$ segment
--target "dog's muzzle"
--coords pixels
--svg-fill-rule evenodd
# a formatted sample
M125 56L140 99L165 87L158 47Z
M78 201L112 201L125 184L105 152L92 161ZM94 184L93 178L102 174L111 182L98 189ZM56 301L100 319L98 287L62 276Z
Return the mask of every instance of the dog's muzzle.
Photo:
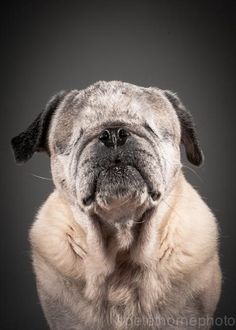
M153 188L148 179L148 176L140 166L137 161L138 156L141 160L139 153L140 147L135 139L126 127L111 127L103 130L98 137L97 142L94 147L95 159L98 161L93 166L97 174L96 175L93 184L93 191L83 199L83 204L88 207L95 203L100 207L108 209L116 208L122 206L122 207L134 205L137 207L143 203L148 197L154 202L158 200L160 196L159 191ZM143 166L146 166L145 161L143 158Z

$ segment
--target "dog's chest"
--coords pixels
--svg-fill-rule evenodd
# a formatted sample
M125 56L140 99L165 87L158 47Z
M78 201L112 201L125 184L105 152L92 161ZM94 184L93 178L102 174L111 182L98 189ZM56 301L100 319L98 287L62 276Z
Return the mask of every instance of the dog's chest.
M156 270L148 270L138 265L128 262L119 262L112 274L111 274L102 281L98 280L93 283L92 291L92 298L88 299L86 292L88 292L87 282L81 292L83 301L78 313L86 323L88 322L90 327L94 324L100 324L100 328L119 329L125 329L130 322L141 322L143 318L152 319L161 314L165 307L166 300L169 293L164 288L168 288L166 280L160 276Z
M153 295L150 295L150 289L154 293L156 300L158 293L153 291L157 286L159 281L156 271L152 271L145 269L145 267L126 261L117 263L115 270L110 276L108 276L103 285L103 291L105 295L107 301L112 305L133 305L133 307L138 309L143 308L151 308L151 305L154 299ZM147 298L147 292L149 295Z

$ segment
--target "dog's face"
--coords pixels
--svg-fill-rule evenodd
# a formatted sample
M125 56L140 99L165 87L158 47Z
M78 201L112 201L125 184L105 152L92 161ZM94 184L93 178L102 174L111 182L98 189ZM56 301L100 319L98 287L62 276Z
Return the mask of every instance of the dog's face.
M159 201L172 187L181 167L179 143L184 143L188 159L196 165L200 165L202 157L193 126L191 117L177 97L173 93L155 88L145 88L122 82L112 82L99 82L81 91L74 90L68 93L60 93L51 100L46 109L27 130L12 140L12 144L18 161L24 161L31 157L34 151L47 150L50 155L53 180L58 190L64 194L71 204L78 206L86 213L95 213L105 220L112 222L121 222L139 217L142 212L157 205Z

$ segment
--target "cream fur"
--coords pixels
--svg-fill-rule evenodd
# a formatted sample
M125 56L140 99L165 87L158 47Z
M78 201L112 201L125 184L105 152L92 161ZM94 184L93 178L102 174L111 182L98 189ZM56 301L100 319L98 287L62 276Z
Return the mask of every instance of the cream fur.
M33 261L40 299L51 329L148 329L143 320L138 326L135 322L145 317L151 329L193 329L198 328L179 324L175 326L165 325L158 326L152 323L154 318L175 318L184 317L188 319L202 317L212 316L220 295L221 275L218 259L218 231L215 218L205 203L180 172L177 182L167 198L161 201L155 213L149 222L143 224L141 233L133 242L129 252L121 247L126 245L126 240L133 240L129 232L124 229L115 237L104 238L102 233L95 223L91 223L89 227L84 226L83 213L78 217L60 193L56 190L51 194L39 211L30 233L33 255ZM207 329L208 325L201 328Z

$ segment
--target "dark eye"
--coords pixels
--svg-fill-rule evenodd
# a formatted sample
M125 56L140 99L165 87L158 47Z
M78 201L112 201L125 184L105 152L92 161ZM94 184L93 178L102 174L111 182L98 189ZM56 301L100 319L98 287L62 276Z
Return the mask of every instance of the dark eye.
M66 143L63 141L57 141L55 144L55 149L58 154L63 154L65 152L66 148Z
M60 155L64 155L66 156L70 154L72 147L71 149L71 145L68 144L68 141L57 141L55 144L55 149L56 153Z

